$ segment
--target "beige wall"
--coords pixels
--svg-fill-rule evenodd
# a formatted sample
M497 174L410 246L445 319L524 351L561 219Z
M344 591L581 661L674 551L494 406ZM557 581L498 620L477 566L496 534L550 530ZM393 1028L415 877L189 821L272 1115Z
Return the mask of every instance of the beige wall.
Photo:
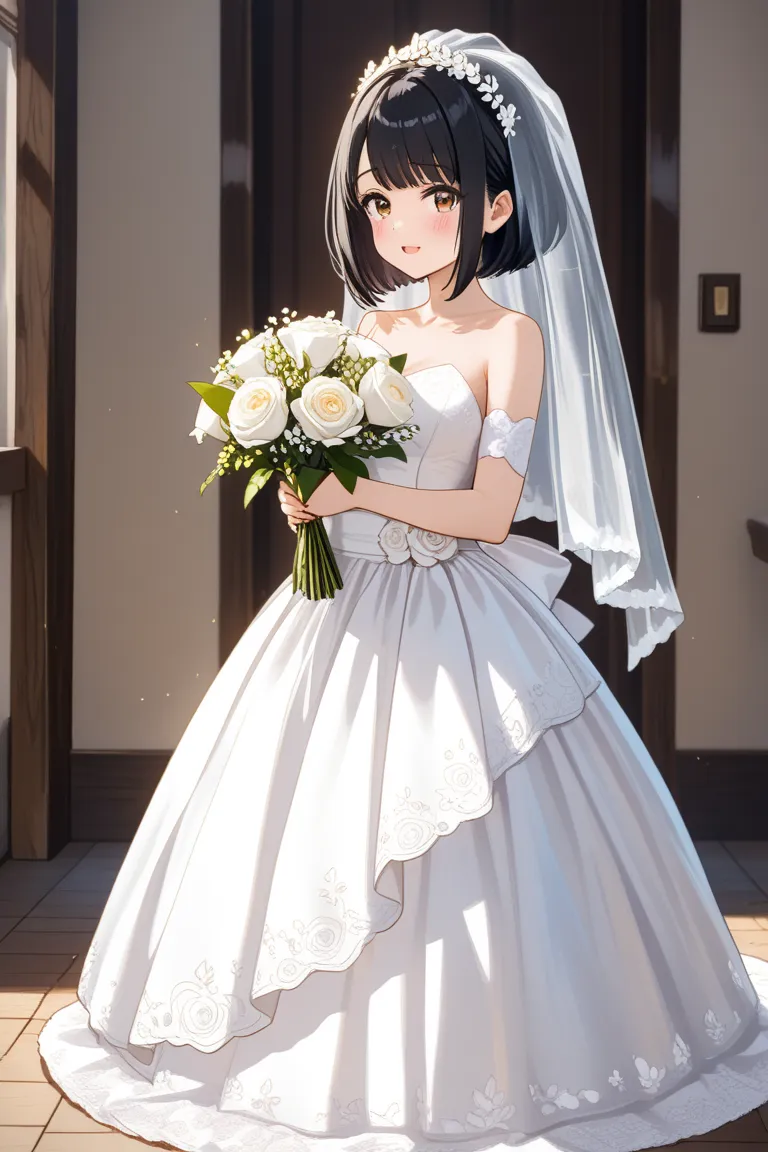
M768 749L768 566L752 556L745 525L748 516L768 516L768 371L766 367L768 220L765 197L768 186L768 68L768 3L764 0L682 0L681 253L678 584L686 619L677 640L677 744L680 749ZM734 335L703 334L697 331L697 276L704 271L741 273L742 303L741 331Z
M73 746L77 749L172 749L217 670L218 517L216 488L199 495L199 486L217 455L211 441L199 447L188 435L198 406L186 379L210 379L209 367L219 355L219 4L213 0L79 0L78 249Z

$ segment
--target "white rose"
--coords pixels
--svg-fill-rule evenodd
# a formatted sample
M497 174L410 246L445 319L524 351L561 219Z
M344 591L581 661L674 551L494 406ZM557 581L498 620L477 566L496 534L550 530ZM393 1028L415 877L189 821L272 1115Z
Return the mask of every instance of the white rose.
M452 556L457 552L458 542L456 537L445 535L419 528L413 528L409 535L410 550L415 563L424 566L431 566Z
M262 376L247 379L235 392L229 411L228 420L232 434L237 441L246 448L266 444L278 437L286 427L289 414L285 388L281 380L275 377Z
M264 377L267 373L263 350L263 346L268 337L265 332L259 334L239 347L229 361L230 369L244 379L250 377ZM228 441L228 433L223 429L220 417L202 400L199 406L194 428L190 435L195 437L199 444L207 434L221 441ZM219 371L214 378L213 383L235 390L236 386L230 379L227 372Z
M265 377L267 373L266 363L263 350L263 345L269 338L266 332L262 332L239 346L229 361L229 368L244 380L248 378Z
M285 349L299 367L303 367L303 355L306 351L311 365L310 376L314 376L321 372L337 356L342 339L347 330L339 321L329 318L320 318L311 316L299 321L294 321L277 329L276 334Z
M190 435L196 438L198 444L202 443L203 438L208 435L225 443L229 438L227 433L224 429L220 418L207 404L203 399L199 405L194 427ZM230 389L234 392L235 386L224 372L218 372L214 378L213 383L222 385Z
M358 359L374 357L378 361L389 361L389 352L372 340L357 333L351 333L347 339L346 346L346 352L355 363Z
M345 438L355 435L360 431L363 412L363 403L360 397L341 379L319 375L305 385L300 396L291 401L290 407L304 433L312 440L319 440L327 446L343 443Z
M378 535L380 545L391 563L398 564L411 559L411 555L408 542L408 533L409 527L406 523L393 520L388 520L384 525Z
M367 418L372 424L388 427L394 427L405 423L413 414L413 392L407 379L387 363L378 361L362 377L358 386L359 394L363 401Z

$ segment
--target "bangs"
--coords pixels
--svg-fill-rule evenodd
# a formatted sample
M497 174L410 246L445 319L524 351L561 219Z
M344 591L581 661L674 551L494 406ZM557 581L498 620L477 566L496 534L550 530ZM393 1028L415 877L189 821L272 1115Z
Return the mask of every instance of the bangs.
M447 123L448 110L442 106L432 90L422 81L423 69L417 69L393 83L380 97L373 108L367 131L368 156L373 175L383 187L400 189L438 181L460 184L460 166L454 140Z

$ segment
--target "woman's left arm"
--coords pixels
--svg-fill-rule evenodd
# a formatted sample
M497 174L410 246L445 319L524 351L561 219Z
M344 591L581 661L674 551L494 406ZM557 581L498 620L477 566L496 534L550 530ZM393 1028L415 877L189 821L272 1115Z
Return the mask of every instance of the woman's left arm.
M406 487L364 478L357 479L354 493L349 493L332 474L322 482L305 506L310 514L324 516L355 508L362 509L427 530L446 535L500 544L507 537L523 490L524 476L515 471L504 457L485 456L478 460L472 489L437 490ZM514 421L537 417L541 397L544 369L543 340L537 323L522 314L511 313L495 325L488 360L487 413L501 409Z

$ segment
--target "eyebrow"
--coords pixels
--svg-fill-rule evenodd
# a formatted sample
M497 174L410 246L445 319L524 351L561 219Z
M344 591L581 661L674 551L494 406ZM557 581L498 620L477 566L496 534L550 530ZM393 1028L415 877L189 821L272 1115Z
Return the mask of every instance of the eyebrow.
M458 181L454 180L452 181L436 179L425 182L431 186L440 186L451 187L456 186L458 189ZM358 192L357 186L358 182L362 180L364 176L371 175L375 181L380 187L384 187L375 175L372 169L368 169L361 173L356 177L355 184L356 189Z

